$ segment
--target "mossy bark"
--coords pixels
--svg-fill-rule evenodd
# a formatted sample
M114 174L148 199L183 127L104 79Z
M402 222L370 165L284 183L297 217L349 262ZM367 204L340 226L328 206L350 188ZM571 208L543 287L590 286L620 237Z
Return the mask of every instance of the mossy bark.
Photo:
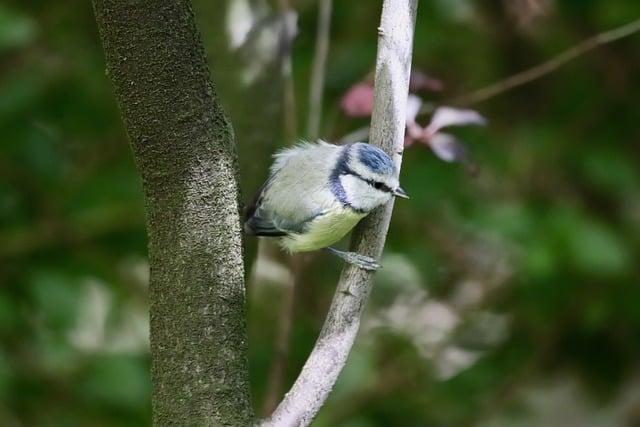
M245 308L244 271L238 202L237 161L232 129L221 108L212 84L190 2L186 0L94 0L94 9L106 57L107 71L112 81L143 184L146 201L151 273L150 293L151 309L152 400L154 425L250 425L253 417L249 394Z

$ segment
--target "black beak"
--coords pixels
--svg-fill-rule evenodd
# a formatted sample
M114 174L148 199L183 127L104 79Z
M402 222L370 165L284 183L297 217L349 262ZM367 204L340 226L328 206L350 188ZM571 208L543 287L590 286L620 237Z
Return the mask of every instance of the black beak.
M409 199L409 197L405 191L400 187L399 187L394 190L393 195L397 197L406 198L404 199Z

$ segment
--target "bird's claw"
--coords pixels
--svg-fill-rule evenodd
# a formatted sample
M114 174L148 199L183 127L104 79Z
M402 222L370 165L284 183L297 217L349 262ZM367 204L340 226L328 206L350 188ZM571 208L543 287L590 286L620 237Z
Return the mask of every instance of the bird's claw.
M338 256L346 262L368 271L373 271L377 270L382 267L376 260L370 257L353 252L348 252L337 250L333 248L327 248L330 252Z
M349 252L352 256L351 260L347 260L349 263L365 270L370 271L375 271L382 267L375 259L362 255L353 252Z

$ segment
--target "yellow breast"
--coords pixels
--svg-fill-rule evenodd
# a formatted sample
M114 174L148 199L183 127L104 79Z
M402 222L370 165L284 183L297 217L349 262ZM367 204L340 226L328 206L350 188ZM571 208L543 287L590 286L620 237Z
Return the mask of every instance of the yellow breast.
M290 252L298 252L311 251L327 247L336 242L346 235L366 214L354 212L353 210L340 207L327 212L313 220L308 226L305 234L295 234L282 238L280 241L281 246Z

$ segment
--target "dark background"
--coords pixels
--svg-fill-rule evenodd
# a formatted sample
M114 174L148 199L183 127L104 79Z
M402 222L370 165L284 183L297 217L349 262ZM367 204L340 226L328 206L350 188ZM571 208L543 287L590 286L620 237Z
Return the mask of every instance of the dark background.
M486 127L451 128L472 154L479 171L441 161L420 143L406 149L401 180L411 199L397 202L382 263L354 351L316 426L640 426L640 399L640 33L600 47L537 80L472 106L490 121ZM109 83L89 1L68 0L55 2L11 0L0 5L0 424L6 426L132 426L150 423L146 240L141 188ZM414 49L414 68L442 81L443 91L420 91L423 101L447 106L453 99L540 63L594 35L640 18L638 0L434 0L420 2ZM272 151L287 144L283 124L283 82L272 57L251 86L241 85L242 70L260 58L248 47L232 52L227 44L226 2L194 1L218 92L235 128L240 157L243 200L248 200L265 178ZM340 97L372 70L375 58L380 1L335 1L321 136L331 142L367 124L369 119L348 117L340 108ZM256 242L247 238L247 263L252 393L258 413L264 407L274 356L290 262L276 253L269 262L255 264ZM340 261L323 253L298 257L289 360L283 377L286 387L294 380L319 331L339 274ZM292 50L298 136L305 137L309 81L315 41L317 2L300 0L291 5L299 14L299 33Z

